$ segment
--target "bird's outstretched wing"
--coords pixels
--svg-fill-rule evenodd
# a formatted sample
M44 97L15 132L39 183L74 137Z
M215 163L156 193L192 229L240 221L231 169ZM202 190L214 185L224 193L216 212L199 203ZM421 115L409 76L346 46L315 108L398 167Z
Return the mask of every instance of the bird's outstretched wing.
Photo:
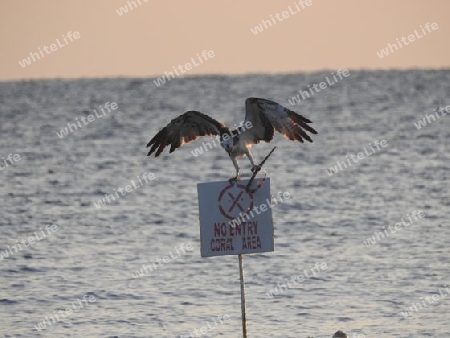
M159 156L166 146L170 145L170 153L184 144L197 139L201 136L212 135L218 135L222 132L228 131L225 125L205 114L195 111L189 111L174 119L165 127L158 132L149 142L146 147L151 147L147 155L148 156L152 155L155 151L155 157Z
M257 143L262 140L268 142L273 139L274 129L281 133L289 140L297 140L303 143L303 139L313 142L309 135L305 132L308 131L313 134L317 134L317 131L308 125L312 121L286 108L275 102L269 100L258 98L248 98L245 103L246 109L246 114L245 121L251 121L252 127L245 130L243 133L248 142Z

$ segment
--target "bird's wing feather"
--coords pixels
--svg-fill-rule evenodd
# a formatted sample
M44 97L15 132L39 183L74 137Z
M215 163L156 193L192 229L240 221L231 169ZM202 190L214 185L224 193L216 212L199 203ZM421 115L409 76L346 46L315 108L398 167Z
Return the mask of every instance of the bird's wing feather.
M205 114L195 111L189 111L174 119L165 127L158 132L149 142L146 147L151 147L147 155L149 156L155 153L155 158L159 156L166 146L170 145L170 153L184 144L197 139L202 136L211 135L218 135L222 132L228 130L225 125Z
M285 136L288 140L297 140L303 143L303 138L312 143L312 140L305 130L317 135L317 131L307 124L313 123L308 119L286 108L275 102L269 100L258 98L248 98L246 101L246 114L245 121L251 121L252 127L245 130L243 133L248 142L257 143L262 140L270 143L273 138L274 130L276 130Z

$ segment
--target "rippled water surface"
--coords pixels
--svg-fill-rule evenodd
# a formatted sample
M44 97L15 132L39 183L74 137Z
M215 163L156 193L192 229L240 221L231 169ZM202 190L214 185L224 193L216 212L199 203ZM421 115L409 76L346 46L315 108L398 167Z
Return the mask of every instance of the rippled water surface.
M17 153L21 159L0 171L0 253L10 256L0 260L0 337L178 337L208 327L205 337L241 337L238 258L234 256L200 258L197 183L229 179L235 171L224 150L217 148L195 158L191 153L202 141L198 141L157 159L146 157L145 143L167 122L187 110L200 110L230 125L243 121L245 98L252 96L269 98L290 107L288 100L307 86L324 80L331 72L307 74L175 78L158 89L151 79L62 80L0 83L0 158ZM272 209L275 226L275 252L244 256L249 337L329 337L340 328L353 337L449 337L450 289L446 289L450 283L450 197L449 114L416 129L415 123L437 108L450 105L450 71L350 71L350 76L291 108L311 119L319 133L312 144L294 143L277 134L273 143L256 146L253 153L260 161L273 145L279 146L265 166L271 178L271 193L289 192L292 197ZM115 102L119 107L62 138L56 134L69 123L76 123L107 102ZM152 172L155 178L99 209L93 203ZM385 147L330 176L326 169L374 146L376 140L385 140ZM368 246L364 240L411 215L415 211L426 215ZM290 284L276 297L267 296L271 289L307 272L318 263L327 267L299 284ZM36 325L60 312L60 320L39 332ZM15 252L12 246L37 235L36 242ZM157 266L137 279L132 277L144 264ZM408 319L400 313L415 305L417 309ZM248 173L250 165L245 158L239 162ZM168 263L156 265L164 256L169 256Z

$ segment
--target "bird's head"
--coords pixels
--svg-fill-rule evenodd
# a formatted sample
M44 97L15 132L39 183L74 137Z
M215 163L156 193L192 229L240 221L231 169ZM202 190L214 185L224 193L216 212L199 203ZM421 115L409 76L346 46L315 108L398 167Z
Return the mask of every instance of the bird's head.
M231 134L227 133L223 133L221 136L221 140L220 142L222 147L229 153L231 152L234 144L233 138Z

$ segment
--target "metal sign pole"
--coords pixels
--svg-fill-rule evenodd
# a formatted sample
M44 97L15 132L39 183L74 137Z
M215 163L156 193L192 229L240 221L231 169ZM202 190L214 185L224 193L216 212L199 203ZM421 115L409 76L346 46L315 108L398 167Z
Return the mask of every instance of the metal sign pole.
M244 289L245 285L244 281L243 260L243 256L242 254L238 254L239 263L240 277L241 297L241 306L242 318L243 338L247 338L246 317L246 310L245 295L245 291Z
M246 317L245 289L244 275L243 268L243 255L238 253L239 265L240 275L241 297L241 308L242 318L243 338L247 338ZM262 182L258 185L256 189L251 190L250 187L253 181L260 170L266 161L274 151L277 147L274 147L259 165L259 169L255 170L246 187L247 193L253 193L257 191L265 180L265 176Z

